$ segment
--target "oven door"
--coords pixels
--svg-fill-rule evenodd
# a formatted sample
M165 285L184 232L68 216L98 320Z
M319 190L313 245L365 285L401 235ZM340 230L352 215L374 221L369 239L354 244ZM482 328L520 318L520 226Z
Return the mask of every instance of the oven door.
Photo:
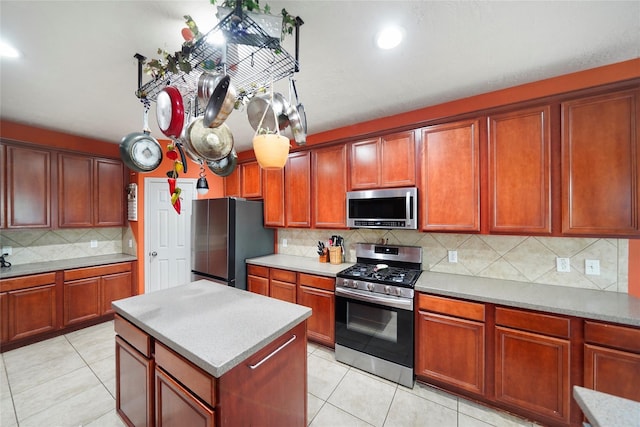
M388 301L400 300L397 298L371 295L371 293L363 293L353 290L337 288L336 292L335 325L335 335L336 343L353 350L408 367L413 369L414 335L413 301L407 299L407 304L393 304L397 307L387 305Z

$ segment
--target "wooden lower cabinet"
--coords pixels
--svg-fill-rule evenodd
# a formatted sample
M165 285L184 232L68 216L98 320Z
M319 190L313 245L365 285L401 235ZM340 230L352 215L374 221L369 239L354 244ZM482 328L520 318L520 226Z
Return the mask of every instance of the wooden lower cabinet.
M297 273L292 271L271 268L269 275L269 296L274 298L293 303L296 303L296 295Z
M418 304L419 308L416 325L417 346L415 372L417 376L422 377L482 396L485 392L485 340L484 305L465 301L457 301L439 297L420 294Z
M257 293L262 295L269 296L269 268L265 267L248 264L247 267L247 290L251 292Z
M121 337L116 335L115 357L116 361L116 410L121 419L130 427L154 427L154 418L153 383L154 363L153 359L146 357Z
M307 334L309 339L324 345L331 347L335 347L335 279L327 277L317 276L303 273L299 273L298 284L297 303L312 309L312 315L307 321Z
M64 271L64 287L63 291L64 309L64 326L71 325L112 313L111 302L120 299L132 296L132 262L68 270Z
M155 372L155 383L156 427L181 427L185 426L200 427L211 427L215 426L215 414L213 410L202 403L188 390L181 385L162 370L156 367Z
M596 322L586 321L585 326L584 367L584 387L628 399L640 402L640 329Z

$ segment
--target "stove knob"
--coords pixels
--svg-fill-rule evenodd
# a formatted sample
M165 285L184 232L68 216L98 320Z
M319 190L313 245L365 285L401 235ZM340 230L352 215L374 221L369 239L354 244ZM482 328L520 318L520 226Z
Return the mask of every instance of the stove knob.
M398 296L402 296L402 289L400 288L396 288L395 291L397 295Z
M367 286L368 290L370 291L374 291L375 287L376 286L372 283L368 283Z
M384 290L386 294L390 294L392 289L391 288L390 286L386 285L384 288Z
M358 282L354 280L355 281L352 281L351 287L355 289L359 288L358 287Z

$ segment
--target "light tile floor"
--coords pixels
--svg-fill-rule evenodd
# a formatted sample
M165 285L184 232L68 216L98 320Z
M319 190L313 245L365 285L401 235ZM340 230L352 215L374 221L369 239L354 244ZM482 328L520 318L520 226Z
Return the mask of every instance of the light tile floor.
M124 425L115 413L115 373L113 321L101 324L1 354L0 373L0 427L43 427L120 427ZM309 343L308 348L308 419L311 427L391 426L483 427L535 426L530 422L496 411L418 383L412 390L337 362L332 349Z

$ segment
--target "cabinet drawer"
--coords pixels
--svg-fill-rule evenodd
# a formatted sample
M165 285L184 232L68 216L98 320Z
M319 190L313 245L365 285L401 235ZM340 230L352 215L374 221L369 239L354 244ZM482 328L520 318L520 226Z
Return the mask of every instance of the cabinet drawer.
M4 279L0 280L0 292L6 292L16 290L25 289L38 286L52 284L56 283L56 272L48 273L33 275Z
M622 326L585 321L585 341L591 343L600 344L604 346L610 347L633 352L640 353L640 329Z
M330 291L335 291L335 279L328 277L311 275L303 273L299 273L299 281L300 285L305 285L307 286Z
M485 308L484 304L458 300L436 296L423 294L419 294L418 305L419 303L419 309L453 316L473 320L484 322L485 318Z
M247 267L247 274L252 275L268 278L269 276L269 268L267 267L248 264Z
M151 348L151 337L128 321L116 314L114 317L114 328L115 332L146 357L151 358L152 349Z
M496 324L522 330L563 338L570 338L570 320L567 318L551 315L524 311L499 307L496 307Z
M109 265L81 268L70 270L64 270L64 281L81 279L91 277L95 277L122 272L131 271L131 262L124 262L126 263L109 264Z
M167 347L160 343L156 343L155 350L155 358L156 364L173 377L184 386L210 406L215 408L216 402L216 379L211 375L194 365Z
M270 279L275 280L292 283L296 283L296 279L297 273L293 271L283 270L279 269L271 268L270 273Z

